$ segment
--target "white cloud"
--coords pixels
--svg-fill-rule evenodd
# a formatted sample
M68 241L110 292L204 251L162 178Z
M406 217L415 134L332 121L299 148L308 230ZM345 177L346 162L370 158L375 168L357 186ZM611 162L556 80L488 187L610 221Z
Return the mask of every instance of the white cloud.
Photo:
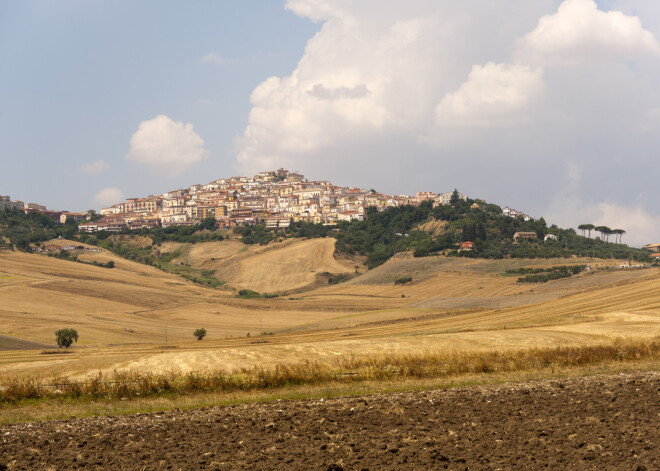
M532 3L520 0L484 2L476 0L457 2L449 0L420 0L409 2L403 8L399 1L291 0L285 6L300 16L324 22L319 32L308 41L304 55L289 76L269 78L256 87L251 96L252 108L246 130L237 140L239 171L248 173L273 165L291 165L304 171L331 157L338 166L343 159L355 161L340 149L349 144L355 147L371 144L378 146L394 137L408 140L413 147L420 146L420 137L436 122L435 108L448 93L456 90L469 74L475 53L485 45L486 49L507 48L523 31L505 11L513 7L518 13L516 21L527 21L532 26L541 12L546 12L551 0L541 0ZM515 86L524 86L534 92L539 81L537 72L519 65L496 65L494 61L492 66L476 67L474 81L490 73L490 85L500 91L499 101L488 106L485 99L469 102L473 115L488 109L501 124L502 113L497 113L496 107L510 118L514 111L523 112L527 98L515 90ZM474 32L489 32L494 36L482 42ZM473 83L461 92L475 91L478 84ZM483 15L472 15L468 12L479 10ZM457 106L458 96L452 105Z
M109 187L103 189L96 194L93 199L95 204L101 207L108 207L114 204L122 202L124 200L124 196L121 190L117 188L113 187Z
M209 53L202 57L201 61L202 63L213 64L223 64L225 61L225 59L215 52L209 52Z
M146 165L156 173L172 177L178 175L194 164L200 161L206 156L207 152L204 148L204 140L195 132L192 124L185 124L179 121L174 121L165 115L160 115L152 119L141 122L137 130L133 135L130 141L130 149L125 159L133 162Z
M537 27L518 41L516 55L517 61L545 66L558 65L578 65L587 62L606 60L626 61L645 56L659 56L660 46L652 33L644 29L640 19L635 16L628 16L619 11L601 12L593 0L564 0L556 13L544 16L540 19Z
M299 16L309 18L316 22L330 19L334 17L339 17L344 16L340 7L337 2L322 0L289 0L286 4L286 8L292 11Z
M515 207L553 222L543 211L569 186L575 187L575 198L596 209L602 200L624 208L640 208L652 218L660 209L647 202L660 200L660 189L654 176L660 172L658 122L660 70L656 37L660 28L656 8L638 0L608 0L607 5L615 11L600 11L592 0L460 0L410 0L404 4L397 0L289 0L286 7L298 15L322 22L319 32L309 40L297 66L286 75L270 77L255 88L251 96L252 107L244 133L236 139L238 172L249 173L282 166L299 170L312 177L327 178L340 183L376 187L383 192L448 191L457 187L472 196ZM630 189L644 188L644 204L640 204ZM576 204L577 215L584 205Z
M653 215L640 206L636 205L625 205L610 201L605 202L585 204L577 198L562 199L560 206L557 201L546 217L546 220L555 222L561 226L577 228L581 224L593 224L597 226L603 225L615 229L622 229L626 232L621 241L628 245L640 247L645 244L656 243L660 237L658 230L660 226L660 215Z
M542 72L523 65L489 62L484 66L474 65L467 81L460 86L456 91L448 93L439 104L436 109L436 123L441 126L454 125L483 126L507 124L512 124L525 117L526 112L533 101L543 90Z
M110 168L109 164L102 160L98 160L94 162L84 165L79 168L79 171L91 175L97 175Z

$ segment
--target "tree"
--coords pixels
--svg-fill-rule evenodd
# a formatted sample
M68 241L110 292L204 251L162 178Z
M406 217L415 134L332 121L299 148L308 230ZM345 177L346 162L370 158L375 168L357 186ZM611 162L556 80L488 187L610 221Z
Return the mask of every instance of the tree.
M607 239L607 235L608 237L610 233L611 235L611 230L609 227L605 226L598 226L594 228L594 229L601 234L601 238L605 238L606 241Z
M582 231L582 237L586 236L585 235L585 230L587 229L587 225L585 224L581 224L578 226L578 230Z
M67 328L56 331L56 338L58 347L68 348L74 341L77 342L78 338L77 330Z
M583 237L584 235L584 230L587 230L588 232L588 236L590 239L590 234L591 230L595 229L595 226L592 224L581 224L579 227L578 225L578 229L583 230Z
M205 329L206 328L199 328L194 331L194 336L200 341L205 337L207 332Z
M455 189L452 194L450 200L450 205L453 206L459 201L460 197L459 193L458 193L457 189Z
M619 239L618 243L621 244L622 242L622 237L626 232L625 230L621 229L613 229L615 230L611 231L619 237Z

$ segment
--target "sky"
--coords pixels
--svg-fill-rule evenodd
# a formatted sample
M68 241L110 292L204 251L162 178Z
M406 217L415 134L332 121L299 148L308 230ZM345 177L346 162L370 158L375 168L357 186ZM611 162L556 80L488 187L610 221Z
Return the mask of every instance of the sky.
M372 188L387 194L413 194L418 191L446 192L457 188L469 196L516 209L566 228L587 222L627 230L624 242L636 245L660 242L660 19L660 2L653 0L407 0L240 0L180 2L168 1L1 0L0 5L0 194L62 210L98 209L130 197L141 197L233 175L249 175L282 167L342 185Z

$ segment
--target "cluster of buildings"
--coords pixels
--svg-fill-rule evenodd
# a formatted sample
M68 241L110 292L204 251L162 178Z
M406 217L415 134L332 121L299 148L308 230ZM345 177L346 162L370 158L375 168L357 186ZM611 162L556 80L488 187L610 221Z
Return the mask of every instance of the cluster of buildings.
M650 256L652 260L660 260L660 244L648 244L642 247L645 249L651 252Z
M418 192L413 196L404 195L392 196L369 190L334 185L327 181L309 181L301 173L280 169L275 171L264 171L252 177L234 177L215 180L204 185L196 184L189 187L143 198L132 198L101 210L102 219L95 222L87 222L79 225L80 230L90 232L148 228L159 226L193 225L206 218L214 218L217 228L228 228L240 225L251 225L262 221L271 229L287 228L294 221L306 221L315 223L332 224L341 221L363 220L368 207L373 206L381 210L402 205L416 205L426 200L433 200L435 204L449 204L453 193ZM466 200L466 196L459 193L459 197Z
M9 196L0 196L0 210L10 210L15 209L23 211L26 213L36 212L42 214L57 224L64 224L67 219L71 219L78 223L80 223L89 218L91 214L90 211L82 213L77 213L66 211L59 211L47 210L46 206L34 203L24 203L23 201L15 200L11 200Z
M516 218L519 216L523 217L524 221L529 221L534 219L534 218L520 211L511 208L507 206L505 206L502 210L502 214L509 217Z
M76 251L80 251L101 252L100 248L78 245L63 245L49 244L42 247L36 246L31 246L32 252L42 252L49 253L47 252Z

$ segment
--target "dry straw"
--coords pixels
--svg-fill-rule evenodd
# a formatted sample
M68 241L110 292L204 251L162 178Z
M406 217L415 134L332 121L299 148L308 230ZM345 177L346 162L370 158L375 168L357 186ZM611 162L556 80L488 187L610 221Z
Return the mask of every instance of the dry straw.
M326 362L309 360L290 364L279 364L270 368L256 366L227 371L181 374L174 372L155 374L138 371L116 371L108 378L100 373L84 381L77 381L62 377L46 381L33 378L7 380L0 388L0 403L14 403L52 398L121 400L138 397L217 391L228 392L341 382L378 381L430 378L442 378L476 373L481 374L524 371L558 370L564 368L654 359L660 358L660 336L649 340L621 339L609 344L586 346L566 346L550 348L529 348L514 350L466 353L454 351L427 351L415 353L378 354L342 357Z

